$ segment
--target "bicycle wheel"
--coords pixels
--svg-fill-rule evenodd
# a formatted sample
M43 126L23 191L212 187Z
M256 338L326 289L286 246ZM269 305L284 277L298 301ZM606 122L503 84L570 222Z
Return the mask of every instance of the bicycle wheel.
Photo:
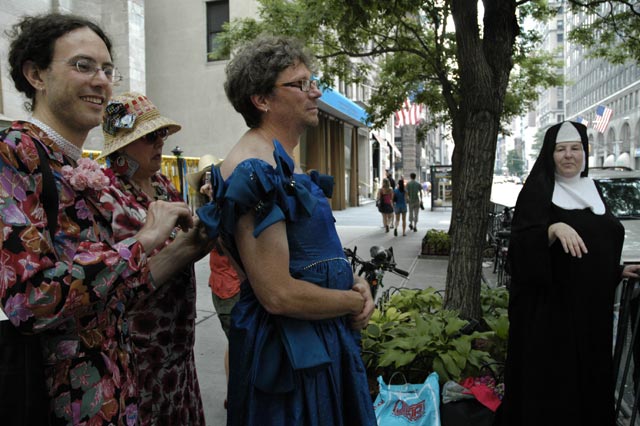
M497 271L498 269L497 285L498 287L507 286L507 283L510 282L510 276L507 270L507 259L508 251L507 247L501 247L501 248L498 254Z

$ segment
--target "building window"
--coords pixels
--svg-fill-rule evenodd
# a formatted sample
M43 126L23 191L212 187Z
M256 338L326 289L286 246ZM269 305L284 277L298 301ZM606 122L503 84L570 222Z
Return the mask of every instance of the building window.
M217 38L222 31L223 24L229 21L229 0L215 0L206 3L207 27L207 60L210 61L226 60L229 56L218 55L216 51L219 45Z

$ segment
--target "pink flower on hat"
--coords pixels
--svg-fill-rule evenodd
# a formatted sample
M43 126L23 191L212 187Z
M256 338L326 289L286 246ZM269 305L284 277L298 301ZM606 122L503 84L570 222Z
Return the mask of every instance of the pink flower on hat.
M96 191L100 191L108 187L110 183L110 179L105 174L97 162L88 158L79 158L77 167L74 168L67 165L62 167L61 171L63 176L71 185L76 191L83 191L88 188L92 189Z

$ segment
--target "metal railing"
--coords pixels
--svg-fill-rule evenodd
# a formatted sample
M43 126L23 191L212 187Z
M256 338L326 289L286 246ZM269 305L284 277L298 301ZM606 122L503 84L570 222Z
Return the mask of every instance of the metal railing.
M614 308L614 348L613 352L615 395L615 405L617 425L622 426L636 426L640 425L638 417L640 394L640 336L638 336L640 329L640 281L636 279L627 279L622 281L618 289L617 302Z

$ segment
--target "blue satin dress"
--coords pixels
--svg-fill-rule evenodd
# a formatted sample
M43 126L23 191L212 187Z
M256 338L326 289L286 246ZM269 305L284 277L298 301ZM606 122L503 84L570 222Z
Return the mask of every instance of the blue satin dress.
M359 332L350 329L347 316L313 322L268 314L255 297L249 282L245 281L241 287L241 298L233 309L230 336L230 374L228 394L228 425L329 426L376 425L364 366L360 355ZM211 238L221 235L232 254L241 264L234 242L233 234L237 220L251 209L256 217L254 236L258 236L267 226L285 220L290 254L289 272L292 276L326 288L348 290L353 286L353 274L337 234L331 209L324 195L331 192L333 181L330 177L317 174L293 174L294 162L274 139L275 168L262 160L251 159L241 162L225 182L217 169L212 170L213 201L197 211Z

